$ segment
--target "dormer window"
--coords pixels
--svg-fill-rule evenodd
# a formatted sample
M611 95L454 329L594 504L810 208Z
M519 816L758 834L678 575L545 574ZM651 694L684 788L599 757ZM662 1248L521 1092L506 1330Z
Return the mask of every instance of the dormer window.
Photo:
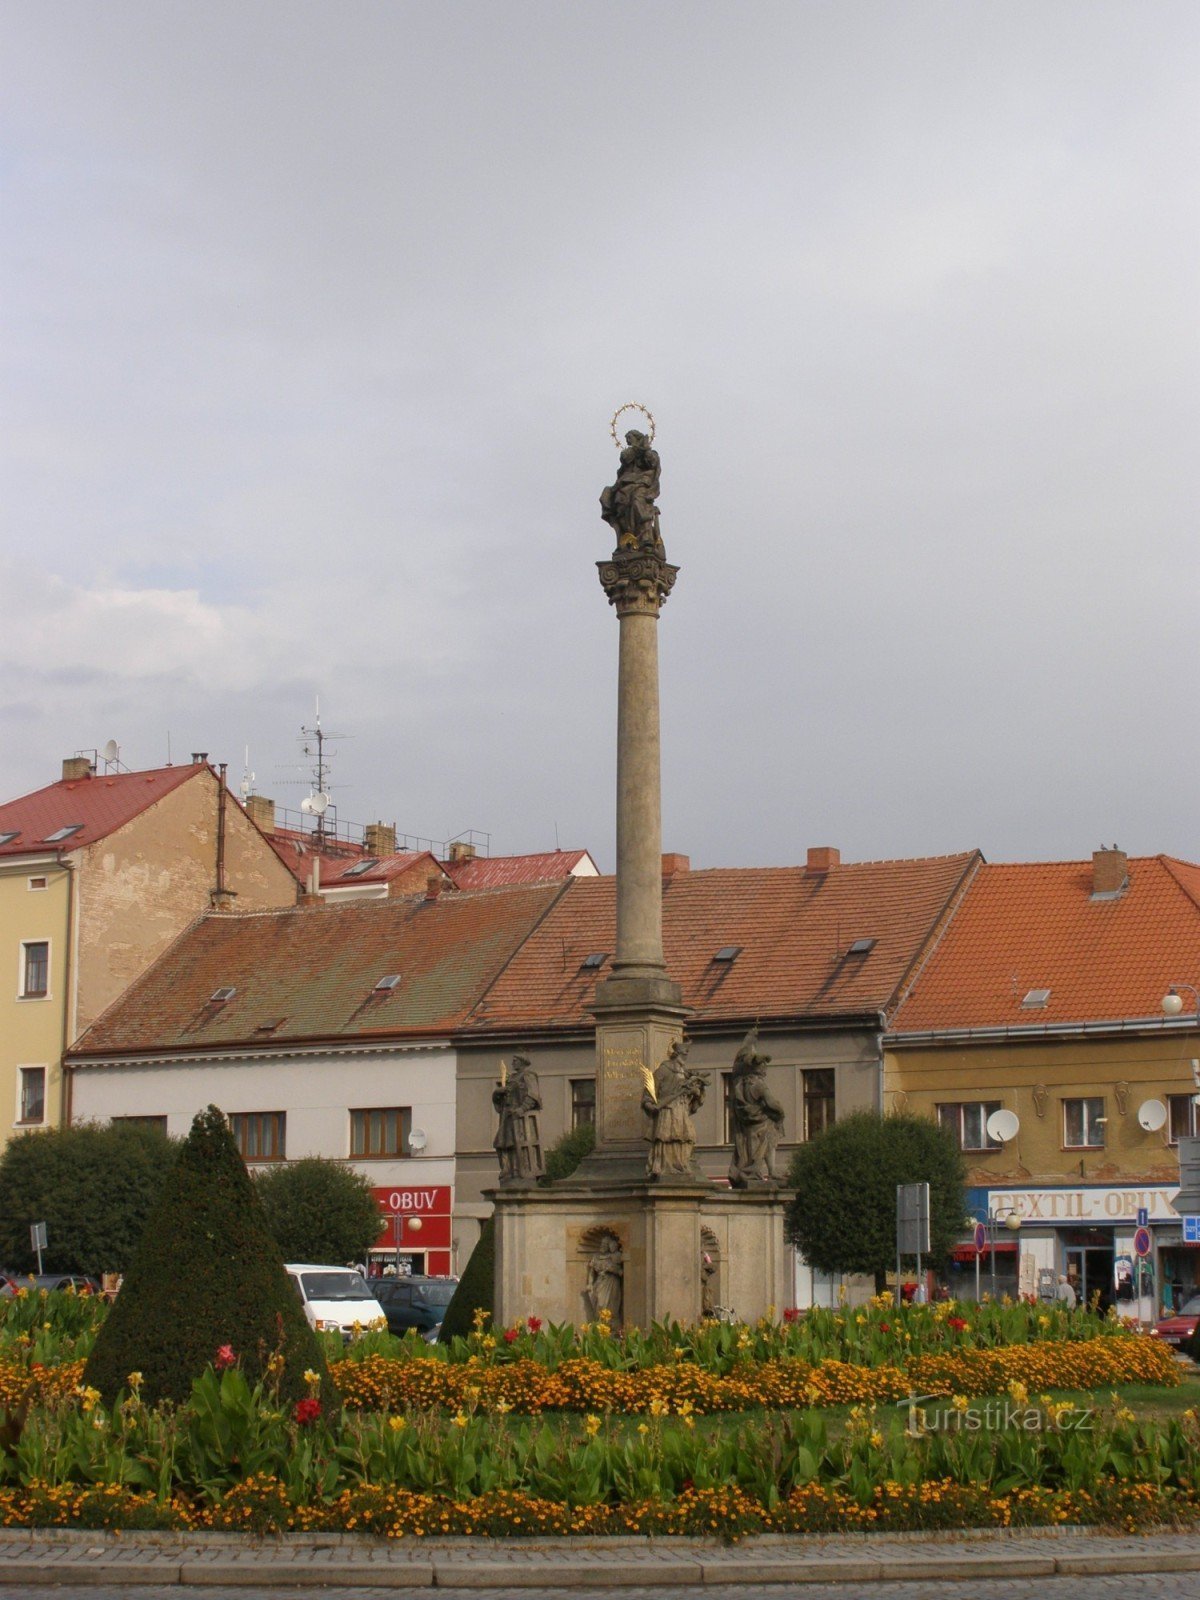
M45 836L44 843L56 843L64 841L82 830L83 823L66 825Z
M0 847L6 846L16 840L20 835L20 830L9 830L0 832Z
M380 864L377 859L367 858L356 863L350 867L342 874L343 878L357 877L366 873Z

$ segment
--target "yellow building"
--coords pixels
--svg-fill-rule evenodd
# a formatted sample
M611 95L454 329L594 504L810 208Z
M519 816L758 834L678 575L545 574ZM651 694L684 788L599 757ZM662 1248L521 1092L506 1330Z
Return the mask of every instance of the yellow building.
M884 1086L888 1109L927 1113L952 1129L968 1168L967 1211L990 1228L979 1277L983 1289L991 1288L994 1239L997 1290L1049 1297L1064 1275L1080 1295L1116 1299L1121 1311L1148 1313L1138 1300L1170 1303L1200 1286L1200 1247L1184 1243L1183 1226L1172 1203L1179 1184L1178 1139L1199 1133L1200 1027L1190 987L1200 981L1200 867L1164 857L1130 859L1116 849L1097 852L1092 862L980 866L951 923L902 998L885 1041ZM955 1292L973 1292L976 1251L966 1233L951 1275ZM1164 1013L1163 998L1175 984L1187 1001L1178 1015ZM1135 1246L1139 1222L1146 1225L1150 1252L1140 1271Z
M98 774L85 757L64 761L62 780L0 807L0 949L15 979L11 993L0 992L0 1143L14 1132L56 1125L70 1117L62 1102L62 1052L199 914L214 907L232 912L294 904L297 881L202 757L187 765L146 771Z

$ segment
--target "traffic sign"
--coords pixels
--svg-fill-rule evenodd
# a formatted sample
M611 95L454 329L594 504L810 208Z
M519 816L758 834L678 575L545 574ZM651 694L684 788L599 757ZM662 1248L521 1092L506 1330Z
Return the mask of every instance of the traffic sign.
M987 1244L987 1226L982 1222L977 1222L974 1231L974 1246L978 1254L982 1254L986 1250Z
M1146 1258L1151 1252L1151 1237L1149 1231L1146 1227L1140 1227L1135 1231L1133 1245L1136 1255L1140 1258Z
M1148 1226L1149 1220L1148 1208L1144 1207L1139 1207L1137 1211L1137 1216L1136 1220L1138 1228L1144 1228Z
M1182 1216L1181 1220L1183 1225L1183 1243L1188 1244L1200 1244L1200 1215L1191 1214Z

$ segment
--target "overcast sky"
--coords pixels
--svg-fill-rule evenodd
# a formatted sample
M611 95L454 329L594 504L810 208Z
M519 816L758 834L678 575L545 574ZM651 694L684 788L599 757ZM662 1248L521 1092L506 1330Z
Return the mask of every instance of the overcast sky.
M305 793L297 731L314 716L344 735L332 762L338 816L443 839L469 827L490 832L492 853L583 845L612 870L617 625L595 575L612 542L596 500L617 469L608 418L626 400L653 410L663 464L662 533L681 574L661 621L665 844L703 866L795 863L816 843L856 860L981 848L990 860L1081 858L1103 843L1200 859L1200 363L1200 4L1154 0L567 4L2 0L3 351L0 798L52 781L64 755L116 739L132 768L207 750L240 780L246 745L259 790L295 807Z

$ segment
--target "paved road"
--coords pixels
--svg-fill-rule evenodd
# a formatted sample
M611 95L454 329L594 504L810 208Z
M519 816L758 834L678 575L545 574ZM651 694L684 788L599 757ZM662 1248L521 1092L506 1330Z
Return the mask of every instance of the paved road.
M570 1589L571 1600L697 1600L746 1600L761 1594L768 1600L962 1600L969 1593L971 1600L1196 1600L1200 1592L1200 1574L1179 1574L1046 1576L1032 1579L972 1579L968 1588L961 1578L941 1581L809 1584L706 1586L702 1589L658 1586ZM555 1591L506 1588L477 1589L348 1587L344 1588L280 1588L137 1586L54 1585L27 1589L25 1595L71 1600L204 1600L313 1600L320 1596L336 1596L336 1600L397 1600L398 1595L417 1600L531 1600L531 1595L555 1596Z

